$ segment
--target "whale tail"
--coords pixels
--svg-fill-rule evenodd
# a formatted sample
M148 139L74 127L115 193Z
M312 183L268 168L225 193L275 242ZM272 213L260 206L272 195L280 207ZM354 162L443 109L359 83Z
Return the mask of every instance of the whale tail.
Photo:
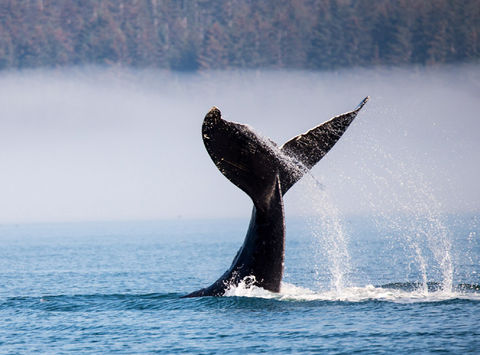
M217 168L233 183L249 195L257 208L268 205L272 189L278 176L280 180L280 187L283 195L310 169L331 149L343 134L370 97L366 97L354 110L334 117L310 130L291 139L279 147L271 140L258 134L248 126L222 119L220 110L214 106L207 114L202 127L203 139L205 146ZM290 157L297 165L295 169L284 162L281 155Z
M203 140L206 148L217 168L233 183L249 195L254 203L250 224L243 245L237 253L229 269L216 281L210 286L187 295L184 297L213 296L222 296L231 285L237 285L247 277L253 277L253 284L273 292L279 292L283 273L285 238L285 225L283 203L283 194L310 169L328 152L343 134L368 99L367 96L355 110L335 117L303 134L293 138L280 147L270 140L256 133L249 126L223 120L220 111L214 106L206 116L202 126Z

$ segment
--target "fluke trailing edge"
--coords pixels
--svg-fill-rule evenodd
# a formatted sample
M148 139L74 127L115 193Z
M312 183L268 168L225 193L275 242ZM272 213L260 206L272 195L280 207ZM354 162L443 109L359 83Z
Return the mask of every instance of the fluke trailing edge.
M216 166L230 181L249 195L254 204L251 219L244 242L234 259L229 269L212 285L189 294L184 297L215 296L222 296L229 287L237 285L243 280L252 285L258 286L273 292L279 292L283 271L284 259L285 229L283 195L334 146L369 98L367 96L354 110L335 117L301 135L296 136L280 147L270 140L258 134L248 126L224 120L218 108L214 107L207 113L202 126L203 141L207 150Z

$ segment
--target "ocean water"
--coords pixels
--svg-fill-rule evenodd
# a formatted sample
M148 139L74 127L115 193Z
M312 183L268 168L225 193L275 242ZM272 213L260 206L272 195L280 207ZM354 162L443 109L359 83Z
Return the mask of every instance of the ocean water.
M182 295L210 284L226 270L243 240L248 221L241 219L184 220L180 219L170 221L0 225L0 354L35 353L203 353L431 353L480 353L480 249L478 215L453 216L353 217L318 221L318 217L287 219L287 239L284 283L280 294L273 294L258 288L247 289L241 285L228 291L228 296L182 299Z

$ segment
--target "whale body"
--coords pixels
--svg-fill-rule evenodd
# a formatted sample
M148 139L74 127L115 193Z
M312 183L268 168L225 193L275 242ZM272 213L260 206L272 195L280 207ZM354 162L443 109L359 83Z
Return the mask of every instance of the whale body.
M273 292L279 292L284 269L285 225L283 195L331 149L343 134L369 98L367 96L354 110L334 117L310 130L291 139L279 147L276 143L257 133L250 126L224 120L219 109L214 106L205 116L202 127L202 133L204 144L211 158L221 173L250 197L254 203L251 218L245 239L230 267L219 279L209 286L193 292L183 297L222 296L229 287L236 286L243 281L248 286L254 285Z

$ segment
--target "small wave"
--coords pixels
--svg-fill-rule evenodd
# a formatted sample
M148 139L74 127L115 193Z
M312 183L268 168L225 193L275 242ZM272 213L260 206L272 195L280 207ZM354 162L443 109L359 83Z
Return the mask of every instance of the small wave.
M84 311L92 311L112 309L135 309L139 310L146 309L160 309L164 307L169 307L170 302L178 300L181 295L174 293L167 293L163 294L157 293L149 294L95 294L73 295L46 295L38 297L33 296L23 297L8 297L0 301L0 309L17 308L40 309L48 311L63 311L67 312Z
M247 287L244 283L240 283L237 287L232 287L226 291L225 297L252 297L285 301L310 301L355 302L378 301L401 303L438 302L460 299L465 300L480 301L480 285L461 284L456 287L454 291L443 291L440 286L432 283L426 290L418 285L413 283L393 283L380 286L368 285L361 287L346 287L340 290L316 291L286 283L282 283L281 293L274 293L259 287Z
M455 300L480 301L480 285L470 284L459 284L452 293L443 291L436 285L431 283L426 291L414 283L392 283L379 286L369 285L361 287L347 287L340 290L317 291L287 283L282 283L281 293L273 293L262 288L242 283L235 287L232 287L226 291L225 298L207 297L193 300L192 305L197 305L203 307L210 304L220 307L227 300L266 300L300 302L318 301L325 302L350 302L354 303L376 301L403 303L438 302ZM181 309L185 307L185 300L180 297L184 294L174 293L153 293L149 294L94 294L72 295L55 295L7 297L0 300L0 309L24 309L63 312L90 312L110 310L148 310Z

